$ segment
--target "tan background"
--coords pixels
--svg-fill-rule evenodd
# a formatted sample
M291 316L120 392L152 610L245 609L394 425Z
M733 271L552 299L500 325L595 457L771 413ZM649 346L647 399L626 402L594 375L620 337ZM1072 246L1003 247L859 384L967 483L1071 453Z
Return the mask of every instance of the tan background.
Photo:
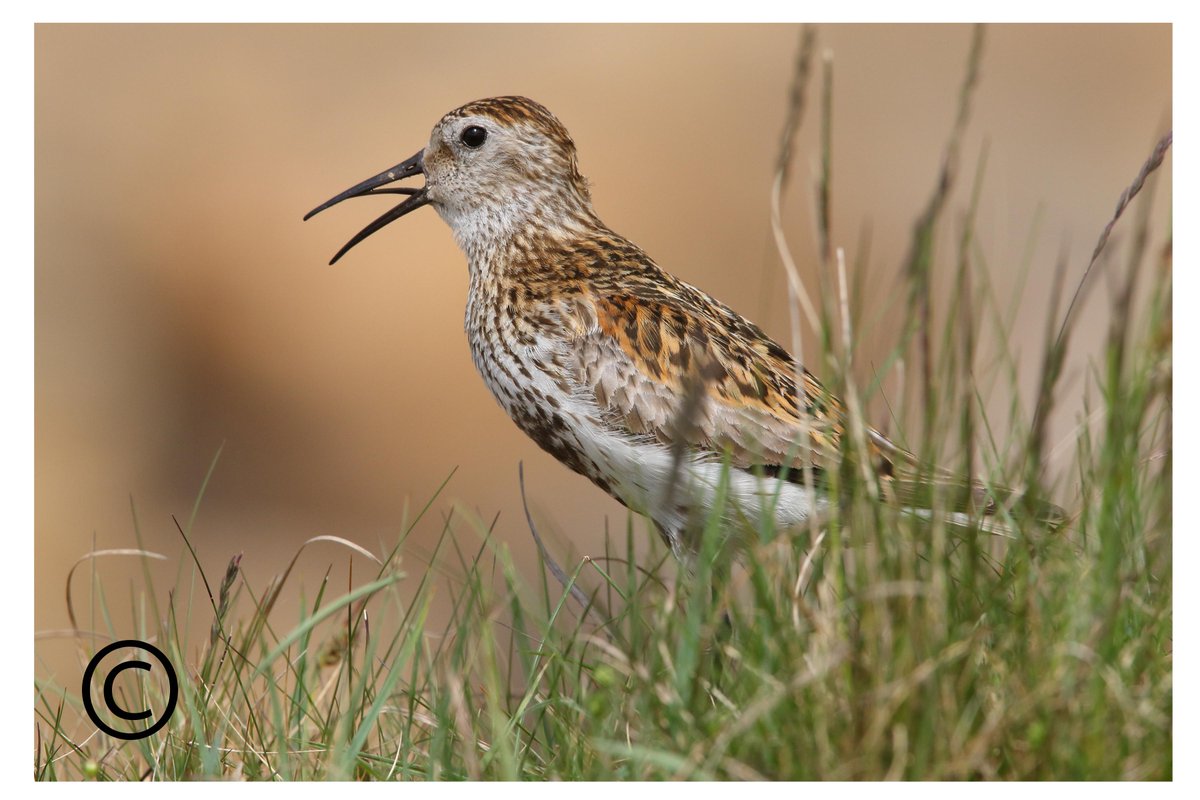
M168 515L186 518L209 463L223 441L224 451L199 514L194 538L208 570L218 576L230 555L244 549L246 574L259 591L305 538L330 532L379 550L457 465L458 472L415 535L413 555L432 542L452 505L490 520L532 575L531 545L519 503L516 462L524 460L532 503L560 550L596 551L606 524L623 531L624 510L526 441L492 400L471 364L462 327L467 269L447 230L432 210L421 211L368 240L334 268L325 263L342 243L386 206L386 201L355 200L302 225L301 215L323 199L417 151L440 114L470 99L502 93L525 93L550 107L574 134L601 216L667 267L789 340L783 276L768 237L768 193L798 36L795 26L40 26L36 33L36 627L66 628L63 582L72 561L91 548L133 546L132 495L147 545L177 558L182 548ZM1011 298L1024 252L1032 264L1011 346L1021 354L1022 406L1029 410L1051 270L1061 249L1069 247L1071 276L1080 275L1099 231L1171 114L1171 32L1168 26L1000 26L990 28L961 175L968 184L985 137L990 146L979 232L998 297ZM835 63L834 233L854 260L863 224L871 226L870 279L862 284L868 311L893 299L913 220L931 191L966 59L971 29L963 26L822 26L818 36ZM785 216L793 249L815 287L810 191L816 152L816 115L807 115ZM1054 425L1061 437L1078 409L1082 367L1103 331L1105 291L1093 293L1071 362L1066 409ZM130 633L128 565L100 566L123 633ZM892 334L882 322L865 333L859 362L868 377ZM301 560L311 586L332 561L344 570L346 552L326 548ZM1155 203L1159 232L1169 219L1169 163ZM54 639L38 645L39 656L55 663L72 645ZM1011 392L1000 380L988 407L1007 409ZM962 219L966 185L954 194L948 220ZM163 569L162 592L176 574L174 561Z

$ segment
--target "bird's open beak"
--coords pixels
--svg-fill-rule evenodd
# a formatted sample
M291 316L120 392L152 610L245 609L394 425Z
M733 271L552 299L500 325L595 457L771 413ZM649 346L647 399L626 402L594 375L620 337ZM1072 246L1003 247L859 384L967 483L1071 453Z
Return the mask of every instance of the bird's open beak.
M380 194L395 194L410 195L405 200L369 224L345 244L334 256L329 263L334 264L350 249L369 236L395 220L430 202L425 188L381 188L388 184L423 173L423 149L410 158L391 168L352 187L323 203L304 216L305 221L320 212L349 198Z

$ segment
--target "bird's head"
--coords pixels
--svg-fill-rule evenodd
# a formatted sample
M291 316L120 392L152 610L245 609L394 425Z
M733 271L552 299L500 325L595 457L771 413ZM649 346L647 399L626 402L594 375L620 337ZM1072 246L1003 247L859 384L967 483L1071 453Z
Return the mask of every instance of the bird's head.
M389 223L422 206L431 204L451 227L464 250L477 238L509 236L519 227L531 224L543 228L572 225L576 220L592 217L587 182L579 172L574 142L563 125L546 108L528 98L512 96L478 100L451 111L435 124L426 147L405 161L346 190L309 212L305 219L348 198L385 193L405 194L409 197L360 231L330 261L335 263L346 251ZM390 187L395 182L420 174L426 177L422 188Z

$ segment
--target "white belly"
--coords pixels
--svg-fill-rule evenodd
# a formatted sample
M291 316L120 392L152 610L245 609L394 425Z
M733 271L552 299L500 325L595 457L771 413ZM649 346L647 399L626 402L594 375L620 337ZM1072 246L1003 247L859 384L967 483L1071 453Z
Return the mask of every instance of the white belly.
M542 447L572 469L591 478L628 507L653 519L668 537L676 554L682 557L697 549L696 537L719 504L731 532L759 529L764 521L776 529L805 523L815 510L821 516L828 505L824 495L799 484L761 476L736 467L725 468L720 462L687 453L678 460L669 447L651 436L636 435L602 424L605 414L590 391L581 386L568 393L562 389L564 375L553 373L562 362L562 342L545 342L536 347L522 347L496 334L471 337L473 361L496 399L522 429ZM722 480L726 481L725 499L719 501Z
M805 523L815 510L820 518L829 504L821 491L772 477L756 475L752 472L688 454L678 458L669 447L648 437L637 437L579 422L599 415L595 403L577 402L566 407L564 415L579 446L606 477L612 491L625 505L654 519L668 535L678 555L694 550L700 544L694 538L719 505L731 533L760 529L765 520L774 530ZM724 500L720 499L724 480Z

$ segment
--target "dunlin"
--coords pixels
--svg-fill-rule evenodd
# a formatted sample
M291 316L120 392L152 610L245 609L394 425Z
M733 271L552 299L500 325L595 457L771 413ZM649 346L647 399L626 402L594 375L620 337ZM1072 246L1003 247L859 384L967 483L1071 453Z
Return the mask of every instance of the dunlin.
M388 192L409 196L358 233L333 257L331 264L366 237L421 206L432 205L450 227L469 264L469 286L465 325L475 365L492 393L514 422L542 448L633 510L648 515L677 556L686 561L697 549L699 524L712 512L723 479L728 499L722 505L731 533L768 516L779 529L821 518L833 501L829 487L841 453L846 413L843 404L759 327L707 294L664 271L643 250L607 227L593 209L588 184L579 171L575 144L563 125L544 106L523 97L498 97L471 102L446 114L433 128L428 144L414 156L318 205L305 219L346 199ZM882 499L921 514L932 506L960 517L970 514L996 521L998 492L928 467L874 429L866 429L866 442ZM385 188L420 173L426 177L422 188Z

